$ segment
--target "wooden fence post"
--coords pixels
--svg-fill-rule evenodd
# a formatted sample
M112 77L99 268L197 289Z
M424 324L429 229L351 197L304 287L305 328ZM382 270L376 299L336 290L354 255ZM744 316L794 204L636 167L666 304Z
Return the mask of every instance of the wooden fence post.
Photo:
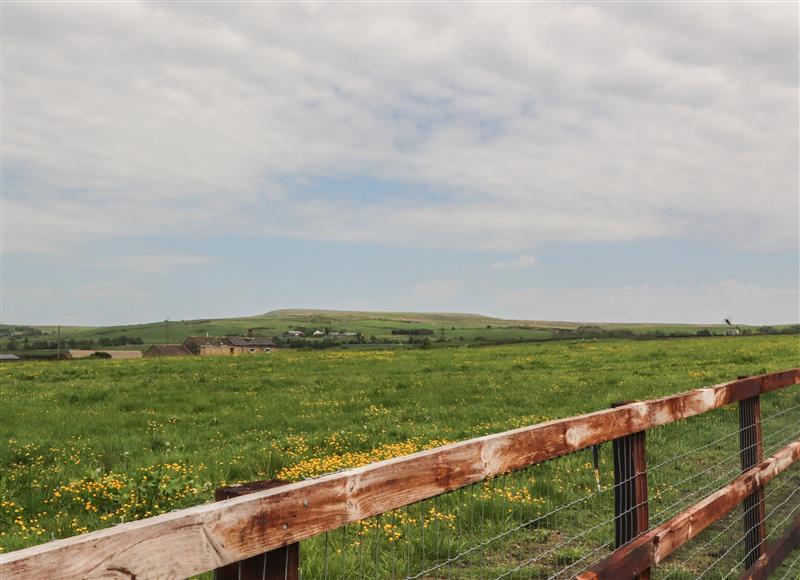
M214 572L214 580L299 580L299 543L294 543L247 559L218 568ZM272 480L225 487L217 489L215 493L215 501L221 501L255 492L282 486L288 483L283 481Z
M646 531L649 526L648 492L645 437L645 431L642 431L613 440L614 472L615 536L615 548L621 547ZM649 567L635 577L641 580L649 580L650 572ZM632 403L629 401L611 404L612 408Z
M760 404L760 399L758 395L739 401L739 426L740 454L742 471L746 471L763 460L763 449ZM764 552L765 532L765 506L764 489L761 485L743 502L746 558L745 556L745 568L752 566Z

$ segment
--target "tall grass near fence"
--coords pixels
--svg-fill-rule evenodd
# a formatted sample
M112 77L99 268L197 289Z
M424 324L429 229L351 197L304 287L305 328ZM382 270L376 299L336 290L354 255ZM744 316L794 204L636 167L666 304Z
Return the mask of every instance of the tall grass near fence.
M613 458L610 442L595 451L589 449L507 474L333 531L302 543L302 574L310 578L569 578L601 560L614 550L615 527ZM650 528L661 524L741 474L738 407L730 405L711 412L647 431ZM743 542L742 513L738 509L681 551L664 566L654 571L654 578L736 577L743 571L747 551ZM763 395L764 454L768 456L800 437L800 387ZM800 508L800 471L796 464L767 487L767 519L770 542L781 536Z
M313 475L462 438L604 407L615 399L648 398L735 376L794 365L797 343L784 337L666 343L588 342L458 351L400 353L290 353L267 360L88 362L59 367L52 363L24 364L9 370L1 386L4 401L24 400L6 424L26 439L15 438L0 483L4 501L24 511L5 510L1 540L11 547L135 519L206 500L218 484L287 475ZM304 541L303 569L313 577L383 566L395 573L489 577L490 569L516 577L558 571L558 566L574 571L607 551L610 489L608 444L599 448L599 491L590 450L481 483L414 506L345 528L341 536ZM696 449L701 462L726 458L708 434L731 434L709 419L699 417L651 432L649 464L671 460L676 472L694 463L684 455ZM653 493L676 501L684 496L678 479L665 478ZM720 425L736 418L734 411L717 411ZM49 428L65 438L35 440ZM568 531L582 529L589 517L591 531L578 537ZM49 419L39 423L27 420L37 411ZM402 553L402 537L413 547ZM704 471L709 478L717 473L716 467ZM300 428L315 424L317 433ZM139 466L142 457L156 459Z
M122 571L131 576L178 575L232 562L236 578L363 577L411 578L446 577L569 577L582 570L581 579L639 576L658 564L657 574L673 552L741 505L745 510L743 534L731 537L731 523L695 551L700 554L718 538L728 539L726 548L698 573L726 578L742 570L775 569L800 542L800 518L792 519L800 504L791 501L799 489L791 484L792 466L800 460L799 368L638 403L471 440L294 485L275 486L231 502L182 512L101 533L0 557L0 570L14 579L35 575ZM702 421L698 426L709 440L676 450L669 445L681 440L666 431ZM602 444L613 444L614 485L604 487ZM521 544L514 534L541 534L548 547L516 549ZM658 452L647 455L645 433L668 433ZM767 525L778 530L789 521L793 532L779 538L767 551ZM300 540L306 548L302 566L288 556ZM592 450L592 462L582 465L573 463L583 451ZM615 504L609 517L602 496L610 491ZM739 410L736 424L725 413L734 404ZM585 484L587 470L593 471L595 489ZM347 529L357 527L353 542L347 545ZM647 478L658 475L661 485L648 485ZM732 439L739 441L733 454L726 453ZM269 575L266 559L253 556L270 551ZM514 501L530 505L527 515ZM180 546L183 550L177 560L171 549ZM285 553L285 568L274 563ZM164 550L163 558L153 558L154 550ZM765 510L766 497L772 498L770 512ZM666 574L687 572L675 567ZM561 497L565 489L576 497ZM696 557L684 561L698 565Z

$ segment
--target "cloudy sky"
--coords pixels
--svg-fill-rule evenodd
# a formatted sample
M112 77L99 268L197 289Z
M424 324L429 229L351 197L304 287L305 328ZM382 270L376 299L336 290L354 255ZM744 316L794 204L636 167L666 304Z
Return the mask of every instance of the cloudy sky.
M623 321L785 323L798 321L798 174L798 3L437 4L3 3L2 9L2 321L18 323L104 324L252 314L290 307L472 312L525 319Z

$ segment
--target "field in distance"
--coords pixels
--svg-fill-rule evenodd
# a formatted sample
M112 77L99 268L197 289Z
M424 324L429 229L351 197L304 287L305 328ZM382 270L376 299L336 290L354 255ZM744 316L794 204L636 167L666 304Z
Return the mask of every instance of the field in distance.
M513 320L496 318L473 314L435 313L369 312L298 309L273 311L262 315L239 318L166 321L143 324L101 327L61 326L61 337L66 348L110 347L144 349L153 344L180 343L188 336L203 336L246 335L279 337L291 329L304 329L311 343L318 343L324 338L310 338L314 331L359 333L359 342L394 346L409 342L409 338L445 346L457 344L484 344L601 336L623 337L630 336L658 337L671 335L684 336L700 334L799 332L800 326L755 327L743 325L729 327L722 322L716 325L690 324L639 324ZM0 329L0 350L22 353L33 351L41 353L51 351L57 336L57 326L2 325Z
M295 480L405 454L440 444L608 407L612 401L651 398L749 375L795 367L799 342L792 335L658 340L596 340L564 341L470 349L310 351L284 350L265 357L214 357L162 359L19 362L0 366L0 501L0 549L8 551L211 500L216 486L272 478ZM581 454L558 475L567 483L577 473L587 481L541 492L542 496L507 495L524 503L513 509L546 509L594 488L589 454ZM736 413L723 413L726 423L695 423L676 436L653 434L653 459L678 454L736 424ZM765 414L778 405L800 405L800 394L796 388L784 398L765 403ZM608 484L608 449L603 448L603 481ZM680 463L689 472L696 467L691 457ZM671 491L664 487L660 497L669 499Z

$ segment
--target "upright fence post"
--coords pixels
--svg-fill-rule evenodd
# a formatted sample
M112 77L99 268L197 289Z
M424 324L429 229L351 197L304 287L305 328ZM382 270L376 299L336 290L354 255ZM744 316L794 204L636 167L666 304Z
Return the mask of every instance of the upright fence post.
M740 454L742 471L746 471L763 460L763 448L760 403L760 396L756 396L739 401L739 426ZM765 532L765 503L764 488L760 485L743 503L744 514L745 548L746 552L745 563L746 568L752 566L764 552Z
M299 543L295 543L253 557L218 568L214 572L214 580L299 580ZM286 485L286 482L274 480L257 482L220 488L215 491L215 500L220 501L264 490Z
M614 471L615 535L615 548L621 547L647 530L649 526L649 517L645 435L645 431L642 431L613 440ZM649 580L650 572L649 567L635 577L641 580ZM632 403L629 401L611 404L612 408Z

